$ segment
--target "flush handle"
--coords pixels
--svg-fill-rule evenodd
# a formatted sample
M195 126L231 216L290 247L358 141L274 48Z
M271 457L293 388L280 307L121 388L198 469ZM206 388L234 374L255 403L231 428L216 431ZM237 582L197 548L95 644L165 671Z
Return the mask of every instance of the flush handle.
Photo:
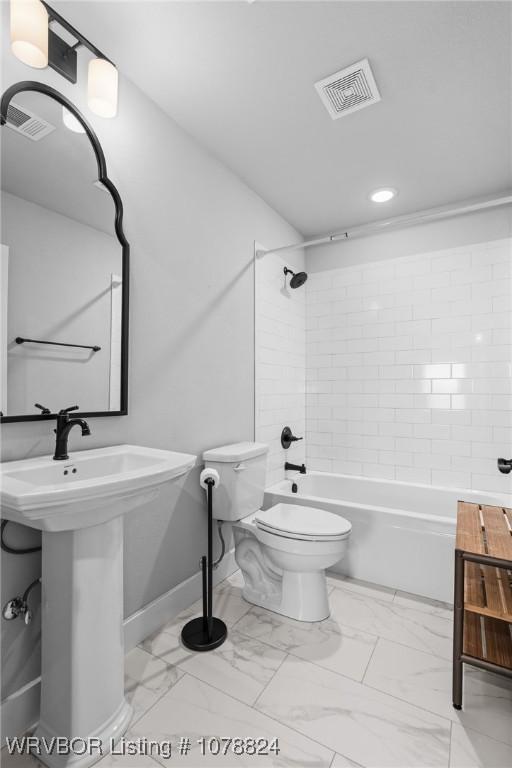
M241 463L234 467L234 471L236 472L240 472L245 470L247 469L247 465Z

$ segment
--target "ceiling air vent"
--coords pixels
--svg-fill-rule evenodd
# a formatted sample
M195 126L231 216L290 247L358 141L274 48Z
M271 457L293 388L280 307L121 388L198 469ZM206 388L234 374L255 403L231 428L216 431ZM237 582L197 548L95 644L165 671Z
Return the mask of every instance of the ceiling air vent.
M337 119L358 110L376 103L381 99L368 59L364 59L316 83L315 87L320 97L332 119Z
M8 106L6 124L12 129L33 141L38 141L56 129L55 127L34 113L11 102Z

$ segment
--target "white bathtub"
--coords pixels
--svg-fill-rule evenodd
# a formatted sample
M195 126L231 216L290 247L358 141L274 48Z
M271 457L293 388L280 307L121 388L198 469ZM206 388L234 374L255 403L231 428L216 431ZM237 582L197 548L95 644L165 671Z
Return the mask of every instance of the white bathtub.
M317 472L311 472L306 475L280 482L266 489L264 507L267 508L279 502L286 502L324 509L344 517L352 523L353 528L347 556L332 569L336 572L358 579L448 602L453 601L453 558L457 500L502 506L511 506L511 498L504 495L468 490L446 488ZM298 493L291 493L292 482L297 482Z

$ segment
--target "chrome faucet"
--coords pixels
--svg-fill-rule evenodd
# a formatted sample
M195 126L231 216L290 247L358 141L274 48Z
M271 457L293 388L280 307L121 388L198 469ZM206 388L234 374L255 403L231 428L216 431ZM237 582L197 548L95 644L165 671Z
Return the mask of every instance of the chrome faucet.
M53 460L67 460L69 457L67 452L68 448L68 437L71 430L76 424L81 427L82 436L91 435L89 425L85 420L77 418L70 419L69 412L78 410L80 406L76 405L68 408L60 410L57 417L57 426L55 430L56 436L56 445Z

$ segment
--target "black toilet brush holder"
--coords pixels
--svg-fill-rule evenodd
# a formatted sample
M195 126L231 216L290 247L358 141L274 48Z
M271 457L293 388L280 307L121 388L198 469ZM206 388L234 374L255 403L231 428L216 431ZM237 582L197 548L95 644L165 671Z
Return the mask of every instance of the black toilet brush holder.
M181 638L184 646L194 651L208 651L220 647L227 637L227 627L222 620L212 615L212 583L213 561L213 517L212 506L215 481L213 477L206 477L205 481L207 496L208 520L208 555L201 557L202 582L203 614L187 623L182 629Z

